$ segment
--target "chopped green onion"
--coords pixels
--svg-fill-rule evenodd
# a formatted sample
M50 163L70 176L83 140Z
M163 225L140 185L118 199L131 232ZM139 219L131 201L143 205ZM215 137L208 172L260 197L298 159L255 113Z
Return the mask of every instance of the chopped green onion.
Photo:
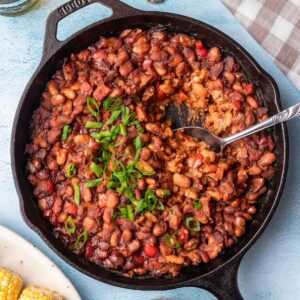
M99 105L96 101L96 100L90 97L88 97L87 100L87 107L91 114L96 117L99 117Z
M136 213L142 213L147 211L151 212L156 209L160 209L160 211L162 207L162 203L158 201L158 199L153 190L147 190L145 194L144 198L139 201L138 202L136 208ZM158 204L158 208L157 206Z
M109 125L113 123L113 122L117 120L117 119L121 113L121 110L117 110L113 111L110 117L106 122L107 125Z
M198 210L202 208L202 203L199 201L195 201L194 204L194 208Z
M167 245L172 248L175 248L176 250L181 248L181 246L179 242L174 236L167 234L165 234L164 237L164 239Z
M125 106L122 106L122 123L125 125L129 125L135 118L136 114L134 112L130 112L130 111L129 107Z
M201 227L199 221L194 218L196 217L187 217L185 220L186 227L190 230L196 232L200 231Z
M61 137L63 141L67 140L68 137L72 130L71 126L69 125L65 125L63 128L63 130L62 137Z
M136 162L139 158L142 147L142 141L140 135L136 137L134 141L134 146L135 144L136 151L134 159Z
M161 189L161 193L163 196L167 196L171 195L171 191L167 189Z
M133 210L131 205L127 205L127 212L128 218L130 221L134 221L134 215Z
M66 172L66 176L67 178L71 178L75 176L76 172L76 169L74 163L70 163L67 167Z
M114 111L115 109L119 109L121 106L123 101L122 98L118 97L119 98L113 98L109 97L103 102L103 106L105 110L110 111Z
M70 216L69 215L65 222L65 231L70 234L74 234L76 230L76 227L74 219Z
M74 195L75 203L78 205L80 205L81 200L80 195L80 189L79 185L75 184L74 185Z
M126 126L123 124L119 124L120 130L120 134L125 137L126 136L127 136Z
M97 177L100 177L103 171L100 166L93 162L90 164L90 168Z
M85 184L85 188L89 188L96 187L98 185L102 182L102 179L100 178L92 180L86 182Z
M83 232L78 236L74 245L75 249L78 250L82 249L82 248L86 243L88 239L89 235L88 231L85 231Z
M88 121L85 125L86 128L91 129L101 129L103 125L101 122L96 122Z
M129 124L130 125L134 125L139 133L143 133L144 131L144 129L141 125L139 121L134 121Z
M164 204L160 201L159 200L156 206L156 210L157 209L161 211L165 210L164 209Z

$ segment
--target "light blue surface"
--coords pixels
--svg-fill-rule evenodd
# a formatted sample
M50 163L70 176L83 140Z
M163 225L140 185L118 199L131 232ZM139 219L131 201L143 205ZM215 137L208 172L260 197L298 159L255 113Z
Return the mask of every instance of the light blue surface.
M53 0L49 1L43 0L31 11L18 17L0 17L0 135L1 139L0 156L0 224L4 225L18 233L35 245L53 260L65 273L75 285L84 300L95 300L106 299L113 300L178 299L182 300L215 299L208 292L195 288L185 288L169 291L146 292L134 291L113 287L96 281L80 273L66 264L48 248L46 244L32 231L26 226L20 215L17 196L14 186L11 173L9 148L11 129L14 115L19 99L26 84L39 63L42 50L45 21L48 14L65 1ZM290 162L287 182L281 202L275 215L268 228L259 240L248 252L242 262L239 272L239 283L241 291L245 299L264 299L281 300L300 299L299 293L300 285L300 184L300 119L289 121L290 151ZM128 0L124 2L141 9L167 11L182 14L202 20L220 29L242 44L275 79L279 85L283 106L287 107L300 101L299 93L278 69L269 56L241 26L218 0L166 0L164 4L156 5L148 3L144 0ZM64 37L90 23L109 15L109 10L102 7L94 8L85 9L85 14L64 21L63 27L60 27L60 37Z

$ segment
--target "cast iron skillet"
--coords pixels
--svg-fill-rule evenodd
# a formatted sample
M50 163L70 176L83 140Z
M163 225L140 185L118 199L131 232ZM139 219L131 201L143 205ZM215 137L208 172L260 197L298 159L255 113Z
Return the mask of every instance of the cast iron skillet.
M38 107L40 96L54 72L61 66L63 59L71 54L87 47L97 41L101 35L109 36L115 35L124 29L137 27L147 29L161 24L165 26L168 31L184 33L197 36L210 45L220 46L224 52L234 56L242 66L249 79L256 85L257 92L256 96L268 107L271 114L277 113L281 108L278 89L275 82L239 44L223 33L213 27L194 19L178 15L167 13L141 11L115 0L72 0L52 12L48 18L47 23L43 57L39 66L25 89L17 110L14 121L11 144L12 167L15 183L20 201L21 212L27 225L40 235L43 240L64 260L76 269L93 278L109 284L125 288L145 290L161 290L189 286L200 287L208 290L220 299L242 299L237 284L237 273L240 262L245 253L261 234L269 222L279 201L285 181L288 156L288 142L286 126L282 124L276 126L274 134L276 142L276 152L278 159L276 165L276 173L269 187L268 193L260 202L258 213L254 221L249 225L245 235L236 244L210 263L187 267L176 278L164 278L140 277L126 278L90 262L85 259L74 254L64 246L62 242L54 237L51 226L48 221L43 218L32 193L32 188L26 177L26 156L24 152L25 146L30 137L30 123L33 111ZM95 2L99 2L112 9L113 13L110 17L85 28L64 41L58 41L56 37L57 24L61 19L84 6Z

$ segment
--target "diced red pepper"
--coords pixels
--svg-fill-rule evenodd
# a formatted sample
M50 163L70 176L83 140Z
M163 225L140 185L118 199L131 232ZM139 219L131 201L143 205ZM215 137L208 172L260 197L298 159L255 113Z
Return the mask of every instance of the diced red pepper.
M54 190L54 185L52 181L50 179L48 180L47 180L44 182L45 190L49 192L49 193L53 193L55 189Z
M73 203L69 202L65 202L64 207L64 211L70 214L71 214L75 215L77 212L77 206Z
M110 117L110 113L105 110L102 110L102 117L103 121L107 121Z
M135 264L139 266L142 266L144 262L144 257L140 255L139 256L135 256L134 259Z
M201 153L197 153L194 158L194 163L193 167L196 168L197 168L202 164L203 156Z
M92 257L94 253L95 249L95 247L90 245L87 245L85 251L87 257Z
M157 100L160 101L164 101L162 100L166 99L167 95L163 92L164 91L158 90L157 95Z
M196 42L195 40L195 45L197 49L201 49L205 47L204 46L201 40L197 40Z
M150 243L146 243L144 247L144 252L147 257L152 257L158 254L158 248L151 244Z
M196 48L196 50L195 50L197 55L203 58L206 58L208 54L208 50L206 48L202 48L200 49Z

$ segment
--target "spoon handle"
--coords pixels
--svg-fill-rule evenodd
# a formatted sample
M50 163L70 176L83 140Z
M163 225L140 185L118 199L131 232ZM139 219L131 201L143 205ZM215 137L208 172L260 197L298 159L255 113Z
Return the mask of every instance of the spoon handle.
M228 137L222 139L223 141L223 145L226 145L235 141L239 139L260 131L267 128L277 124L281 123L298 116L300 115L300 103L286 109L271 117L266 120L248 128L238 133Z

